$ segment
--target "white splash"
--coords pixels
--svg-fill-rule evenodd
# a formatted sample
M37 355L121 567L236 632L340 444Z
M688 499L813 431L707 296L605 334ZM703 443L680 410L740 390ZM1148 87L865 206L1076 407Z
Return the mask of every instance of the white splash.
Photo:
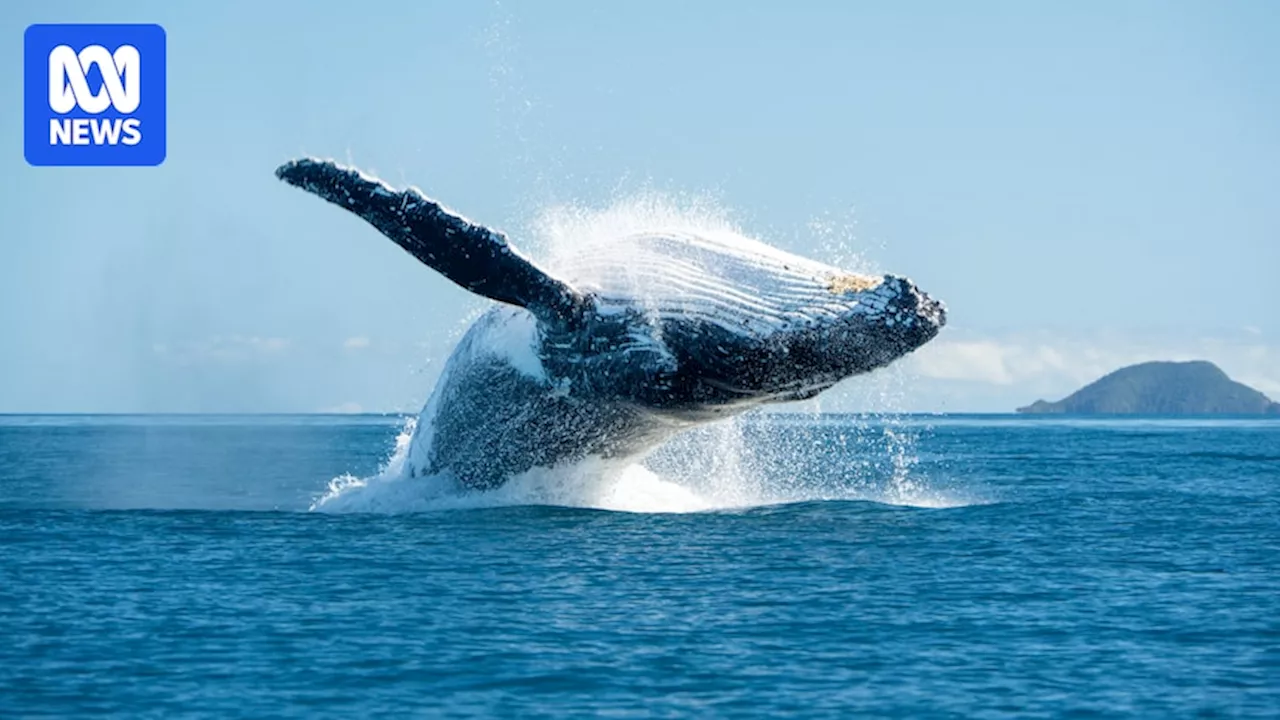
M847 473L820 473L822 463L806 453L818 452L817 432L789 433L790 441L770 445L758 442L761 431L769 432L770 423L779 423L778 429L797 422L754 418L714 424L680 435L643 462L612 462L593 457L572 466L534 469L516 476L496 490L480 492L461 489L449 477L408 476L405 463L416 421L410 419L398 435L392 456L378 473L366 479L345 475L331 481L327 492L313 503L310 510L331 513L409 513L510 506L547 506L595 509L636 513L687 513L727 510L818 501L861 501L922 508L951 508L986 503L983 499L933 487L929 480L915 472L914 437L910 429L867 427L868 436L855 439L856 451L875 457L857 468L852 480ZM820 419L811 425L804 421L805 430L820 430L824 424ZM750 440L743 434L748 428L754 432Z
M463 491L450 478L429 476L409 477L405 462L416 423L412 418L399 433L392 457L378 473L366 479L345 475L331 481L327 492L313 503L310 510L334 513L406 513L473 508L536 505L587 508L643 513L681 513L718 509L721 505L679 484L665 479L639 464L609 462L594 458L571 467L559 468L536 468L511 479L498 489L484 492Z

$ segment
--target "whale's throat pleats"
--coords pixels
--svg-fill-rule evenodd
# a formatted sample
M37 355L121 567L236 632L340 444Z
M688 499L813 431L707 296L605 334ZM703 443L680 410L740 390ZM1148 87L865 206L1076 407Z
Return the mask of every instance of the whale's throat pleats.
M874 288L881 282L881 278L850 274L816 261L796 256L729 232L692 234L681 230L639 234L600 242L561 260L554 268L557 275L581 290L596 295L602 314L612 308L636 308L656 319L674 318L686 323L701 321L733 334L762 338L781 331L835 321L850 314L850 303L844 294Z
M667 359L672 372L658 375L668 381L660 393L647 393L646 403L683 412L723 412L735 406L809 398L844 377L883 365L873 349L890 347L871 338L886 295L890 293L884 278L851 274L828 265L791 254L728 231L662 230L594 241L561 256L551 266L556 275L594 298L597 317L621 316L628 327L645 329L627 340L627 353ZM641 393L654 386L655 378L641 378L632 392ZM864 335L873 342L859 343ZM651 362L644 367L665 367Z

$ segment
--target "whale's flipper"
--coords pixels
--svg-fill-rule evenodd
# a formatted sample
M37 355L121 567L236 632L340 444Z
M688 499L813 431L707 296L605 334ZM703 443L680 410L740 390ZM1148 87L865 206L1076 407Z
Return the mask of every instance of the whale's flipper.
M541 321L559 327L578 325L590 301L567 284L550 276L513 248L503 234L474 223L431 200L414 187L399 192L377 179L327 160L305 158L288 162L276 169L277 178L315 194L360 216L413 256L463 288L489 298L527 308Z

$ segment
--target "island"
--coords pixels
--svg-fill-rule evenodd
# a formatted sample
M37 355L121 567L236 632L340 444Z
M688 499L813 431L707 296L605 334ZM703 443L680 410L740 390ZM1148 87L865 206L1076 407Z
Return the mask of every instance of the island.
M1148 362L1121 368L1084 387L1058 402L1039 401L1016 411L1025 414L1200 415L1280 415L1280 403L1273 402L1263 393L1231 379L1213 363L1205 361L1182 362Z

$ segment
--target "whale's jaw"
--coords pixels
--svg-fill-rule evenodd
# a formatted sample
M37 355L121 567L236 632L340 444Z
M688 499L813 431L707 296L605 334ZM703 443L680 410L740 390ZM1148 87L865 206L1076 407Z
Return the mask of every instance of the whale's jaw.
M932 340L946 323L946 308L904 277L854 274L729 233L702 235L672 232L639 235L602 243L606 250L587 249L579 260L556 270L591 296L600 318L599 331L621 338L621 343L598 346L661 371L639 375L612 368L604 374L633 384L631 391L642 403L685 415L721 415L736 408L809 398L843 379L885 366Z

